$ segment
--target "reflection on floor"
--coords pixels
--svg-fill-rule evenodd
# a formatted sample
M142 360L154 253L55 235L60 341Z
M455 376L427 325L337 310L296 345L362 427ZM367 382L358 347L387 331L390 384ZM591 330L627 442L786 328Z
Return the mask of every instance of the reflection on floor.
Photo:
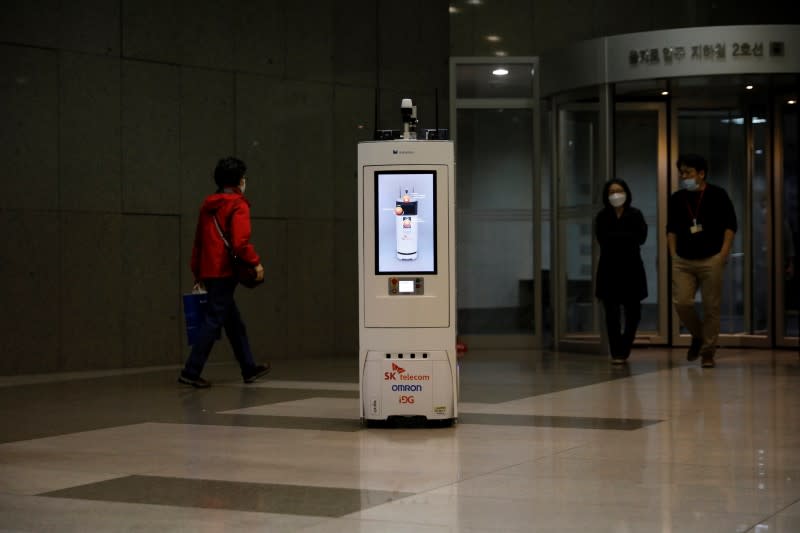
M243 386L231 364L210 365L205 376L216 383L210 390L197 390L176 384L177 368L168 368L0 378L0 529L6 531L97 531L520 532L720 532L797 533L800 529L800 357L789 351L722 349L715 370L685 362L682 350L652 349L637 350L628 366L612 367L606 359L585 354L511 351L469 352L462 367L459 424L443 428L363 428L359 420L356 361L275 361L269 380Z

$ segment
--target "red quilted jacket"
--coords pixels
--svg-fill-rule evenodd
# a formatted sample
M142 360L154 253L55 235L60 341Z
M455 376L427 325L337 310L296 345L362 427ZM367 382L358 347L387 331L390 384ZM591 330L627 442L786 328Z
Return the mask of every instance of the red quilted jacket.
M253 245L249 242L251 234L250 205L247 199L238 190L235 192L222 192L209 195L201 206L197 224L190 265L196 281L211 278L222 278L234 276L230 256L214 223L215 214L222 230L237 256L245 262L254 266L260 263L260 258Z

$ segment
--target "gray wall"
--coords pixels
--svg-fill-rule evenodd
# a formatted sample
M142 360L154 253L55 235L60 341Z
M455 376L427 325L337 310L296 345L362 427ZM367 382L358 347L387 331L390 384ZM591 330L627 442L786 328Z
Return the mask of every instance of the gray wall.
M399 99L408 96L418 101L422 127L434 127L435 93L447 97L448 15L445 1L303 0L288 2L257 0L75 0L5 0L0 21L0 184L0 224L5 238L0 239L0 374L128 367L181 363L187 355L180 297L193 283L188 266L197 208L214 186L210 175L218 158L233 153L249 163L247 194L253 205L253 242L265 258L267 284L254 291L239 290L239 299L256 353L265 359L357 356L355 176L357 141L372 138L377 96L381 128L400 128ZM225 342L215 349L212 360L225 360L231 353ZM439 101L440 123L447 124L447 101Z
M370 137L373 128L399 128L399 98L410 96L418 103L421 127L447 126L447 57L491 54L500 46L511 55L535 55L580 39L672 27L789 22L786 9L795 2L580 0L485 0L477 7L460 0L227 0L4 0L0 22L0 222L4 237L0 242L0 374L178 364L186 355L180 297L191 285L188 261L197 207L213 186L210 175L217 158L234 153L250 164L248 195L253 203L254 242L265 257L268 284L238 297L257 353L266 357L355 357L357 347L355 196L356 142ZM505 40L494 46L483 38L488 33L501 33ZM214 361L230 356L224 343L214 351ZM462 12L448 15L449 3Z

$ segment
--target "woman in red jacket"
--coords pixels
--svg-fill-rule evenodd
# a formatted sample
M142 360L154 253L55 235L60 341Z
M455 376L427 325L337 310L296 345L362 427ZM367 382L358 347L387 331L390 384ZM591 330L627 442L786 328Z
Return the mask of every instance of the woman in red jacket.
M251 383L267 374L271 368L269 364L255 364L245 327L233 297L238 282L234 274L231 258L218 229L218 225L236 255L244 262L254 266L258 281L263 280L264 270L257 252L251 243L250 205L244 194L246 183L246 165L239 159L228 157L219 161L214 172L214 180L218 187L217 191L206 198L200 209L192 253L191 266L195 281L195 287L207 290L207 304L206 317L178 381L199 388L207 388L212 384L201 376L204 365L223 327L240 367L244 383Z

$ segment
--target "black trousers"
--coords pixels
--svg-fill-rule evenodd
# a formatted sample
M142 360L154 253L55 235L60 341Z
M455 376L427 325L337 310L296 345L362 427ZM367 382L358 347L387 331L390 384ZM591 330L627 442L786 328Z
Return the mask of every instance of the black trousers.
M208 294L208 304L205 321L200 330L197 341L193 345L182 374L188 378L195 379L201 376L202 371L215 343L220 337L221 328L224 329L240 368L243 377L256 367L250 346L246 328L234 299L234 292L237 285L236 278L207 279L203 281Z
M621 302L617 301L603 300L607 333L609 343L609 347L612 358L628 359L635 339L636 333L641 317L641 301L631 301ZM622 316L621 311L624 311L624 329L622 326Z

